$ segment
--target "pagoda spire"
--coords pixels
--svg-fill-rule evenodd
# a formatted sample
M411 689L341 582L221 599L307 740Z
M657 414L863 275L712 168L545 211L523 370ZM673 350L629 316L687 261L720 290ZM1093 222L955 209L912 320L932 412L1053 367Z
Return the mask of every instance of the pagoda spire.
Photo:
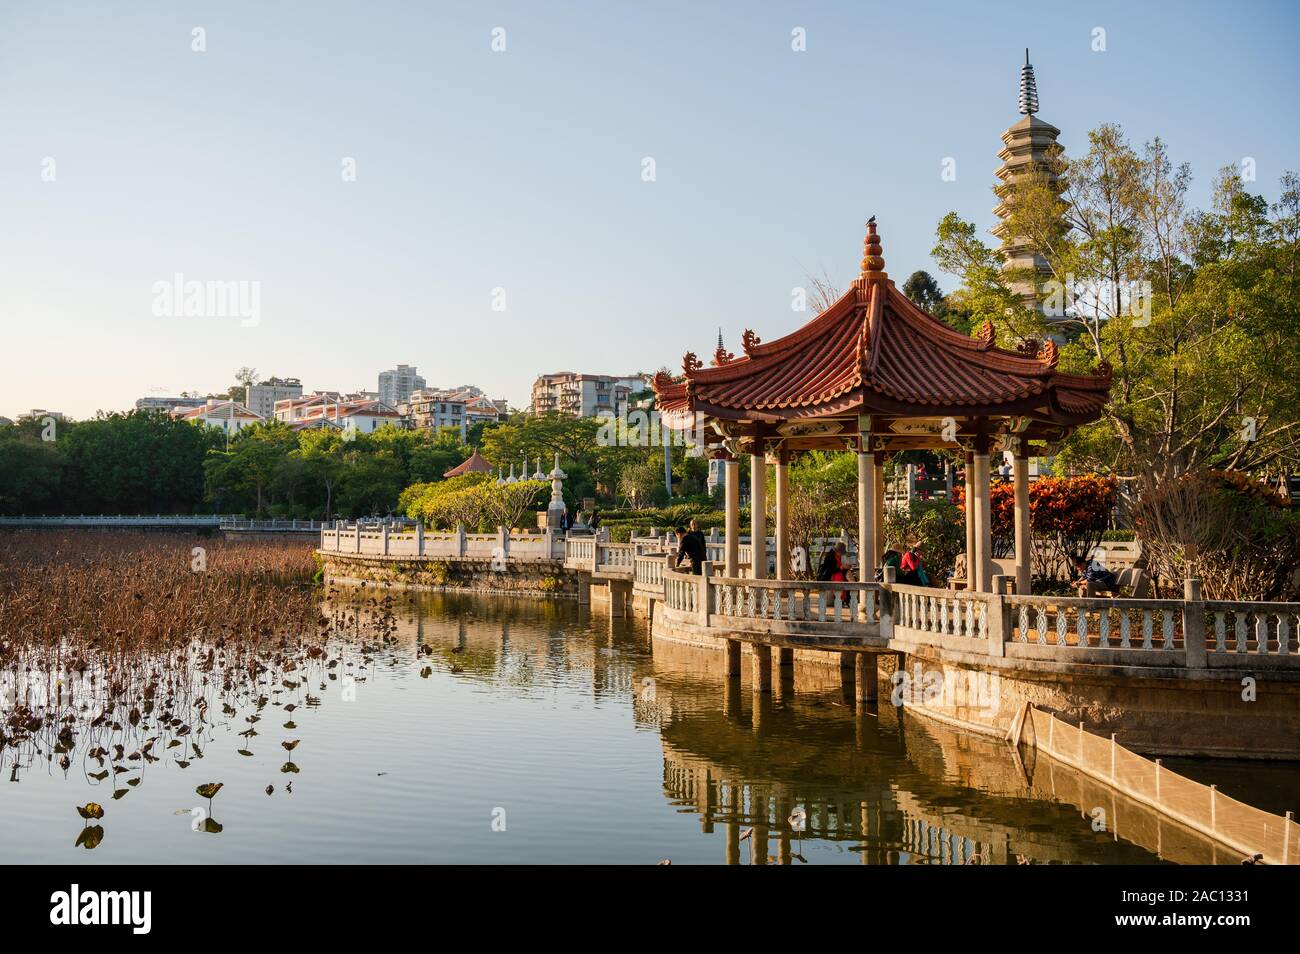
M719 328L717 347L713 356L712 365L716 367L727 363L734 359L734 354L727 351L723 338L722 329Z
M1030 60L1028 47L1025 51L1025 63L1021 71L1019 99L1019 112L1024 115L1031 115L1037 113L1039 107L1035 76Z

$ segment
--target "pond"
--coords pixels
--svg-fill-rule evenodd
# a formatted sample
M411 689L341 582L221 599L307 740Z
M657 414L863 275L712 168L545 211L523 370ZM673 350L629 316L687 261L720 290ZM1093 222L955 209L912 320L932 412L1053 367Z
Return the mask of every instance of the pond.
M324 645L253 661L212 640L164 657L132 661L144 701L104 716L92 680L65 671L52 685L72 714L24 729L9 719L0 802L0 842L10 863L279 863L865 863L874 864L1159 863L1161 844L1098 830L1089 806L1069 802L1068 769L1024 763L1011 748L901 714L885 700L856 711L830 671L787 677L769 697L719 678L718 654L651 640L644 621L612 618L573 604L448 594L380 596L338 592L319 609L336 623ZM1180 860L1232 861L1186 835ZM5 706L32 699L39 680L13 682ZM77 810L93 803L104 817L83 819ZM195 790L221 783L210 800Z

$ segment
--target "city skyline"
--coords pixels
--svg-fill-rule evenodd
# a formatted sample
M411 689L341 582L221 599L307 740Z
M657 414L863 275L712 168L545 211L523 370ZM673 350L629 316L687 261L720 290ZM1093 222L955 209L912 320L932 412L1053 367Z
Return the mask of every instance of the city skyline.
M7 215L0 227L0 305L9 367L0 384L0 416L49 407L78 418L131 407L140 395L225 389L241 365L301 378L305 389L374 387L377 371L408 360L431 382L470 381L522 408L537 375L563 369L618 374L679 366L683 341L710 352L719 326L733 351L746 326L771 341L811 317L791 310L791 289L825 273L842 288L853 276L867 216L877 214L891 278L925 268L950 292L958 283L930 259L936 222L950 210L974 221L990 245L999 134L1013 121L1025 46L1037 70L1042 117L1060 128L1064 147L1074 154L1098 122L1117 121L1137 145L1159 134L1195 175L1189 201L1204 208L1216 169L1251 158L1258 178L1247 186L1272 200L1300 145L1300 133L1285 120L1300 71L1289 53L1298 14L1280 3L1225 10L1206 4L1179 6L1180 19L1116 4L1083 11L1045 9L1010 30L1002 19L949 7L917 30L899 9L761 4L738 22L724 10L575 8L556 16L511 4L491 11L394 5L377 18L331 3L304 15L243 4L180 11L150 4L106 18L91 5L21 9L0 14L0 104L11 119L0 152ZM190 280L217 288L225 317L186 315L182 294Z

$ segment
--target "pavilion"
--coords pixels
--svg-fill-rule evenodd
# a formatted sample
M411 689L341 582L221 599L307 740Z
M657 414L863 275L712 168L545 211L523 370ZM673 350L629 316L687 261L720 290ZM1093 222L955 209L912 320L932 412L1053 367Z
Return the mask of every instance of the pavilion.
M455 467L444 473L443 478L451 478L470 473L492 473L493 467L479 453L476 447L470 457Z
M739 456L749 454L752 468L753 575L766 575L766 466L775 466L776 579L789 579L788 464L797 453L815 449L849 450L858 454L859 579L870 582L883 555L884 463L889 454L912 449L961 449L965 455L967 482L966 553L969 589L989 592L993 575L990 496L990 452L1009 451L1013 454L1016 591L1030 593L1030 548L1028 462L1032 445L1053 445L1079 425L1098 419L1110 393L1111 369L1105 361L1085 376L1058 371L1056 343L1027 341L1015 352L998 347L991 322L974 339L954 330L912 303L888 278L874 216L868 224L860 275L843 296L803 327L766 344L748 329L742 337L744 355L737 357L719 347L709 368L692 353L685 354L680 381L661 371L654 381L658 409L668 427L703 427L712 453L726 460L726 576L739 575Z

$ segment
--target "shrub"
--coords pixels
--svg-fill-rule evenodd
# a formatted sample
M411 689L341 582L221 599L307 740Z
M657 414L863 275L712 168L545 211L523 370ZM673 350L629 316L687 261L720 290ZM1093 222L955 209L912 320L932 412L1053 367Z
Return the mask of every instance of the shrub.
M1211 471L1188 474L1141 496L1135 508L1135 518L1150 567L1161 578L1172 581L1194 576L1202 580L1203 595L1209 599L1246 600L1294 600L1297 590L1295 575L1300 562L1300 515L1286 506L1286 499L1246 475Z
M1035 537L1034 570L1036 576L1056 581L1073 570L1072 557L1077 554L1087 554L1100 543L1109 525L1117 497L1117 482L1114 477L1088 474L1072 477L1040 477L1029 484L1030 527ZM1014 487L1011 482L995 482L990 489L993 555L999 559L1014 555ZM965 488L958 486L954 497L962 512L964 522Z
M887 508L884 520L885 546L903 552L913 539L921 543L924 563L934 582L951 575L957 555L964 552L965 544L964 522L960 508L946 501L913 499L904 507Z

